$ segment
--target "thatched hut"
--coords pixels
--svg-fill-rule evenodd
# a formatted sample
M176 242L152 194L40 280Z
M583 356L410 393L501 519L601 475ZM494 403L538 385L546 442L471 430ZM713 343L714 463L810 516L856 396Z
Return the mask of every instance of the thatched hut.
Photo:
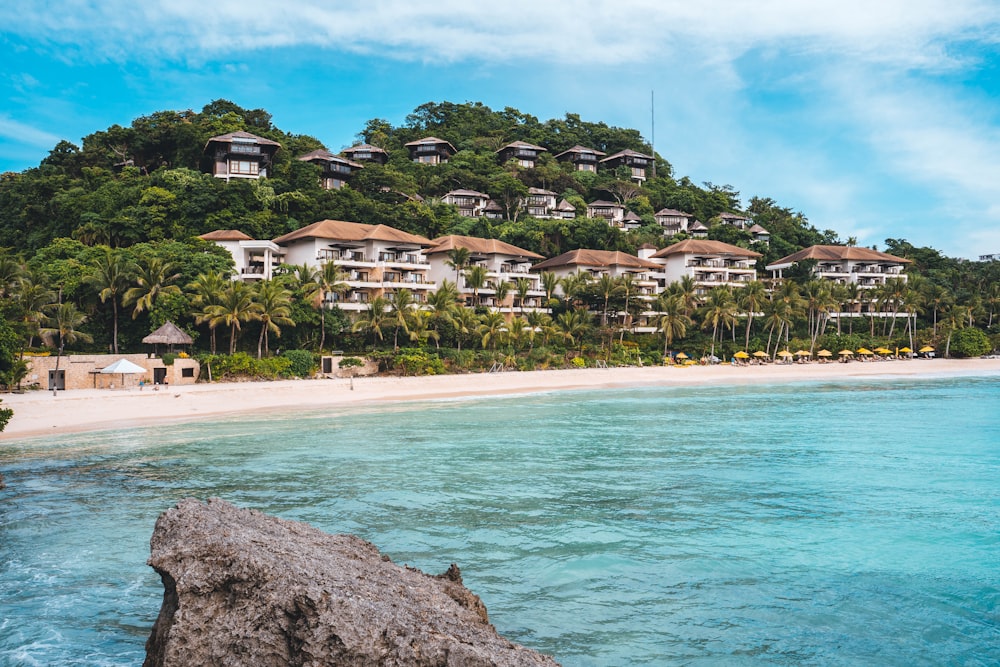
M150 344L154 345L154 351L157 350L155 346L163 344L168 345L168 351L172 353L174 345L189 345L193 344L193 339L188 334L171 322L167 321L158 329L142 339L143 344Z

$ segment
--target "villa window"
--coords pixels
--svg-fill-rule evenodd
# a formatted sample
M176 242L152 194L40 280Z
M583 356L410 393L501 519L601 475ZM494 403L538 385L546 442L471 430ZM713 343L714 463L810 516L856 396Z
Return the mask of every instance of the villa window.
M259 163L255 161L243 160L230 160L229 165L229 170L231 174L236 174L256 176L259 174Z

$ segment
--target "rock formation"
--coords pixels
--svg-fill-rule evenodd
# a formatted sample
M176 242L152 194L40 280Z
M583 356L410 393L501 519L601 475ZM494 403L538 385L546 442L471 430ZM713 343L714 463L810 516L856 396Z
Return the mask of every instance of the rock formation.
M4 489L6 487L2 473L0 473L0 490Z
M301 666L342 665L472 666L557 665L552 659L508 641L496 633L479 598L463 586L457 566L436 577L394 564L371 544L353 535L330 535L304 524L275 518L216 499L204 503L187 498L159 517L152 537L149 563L161 576L165 590L162 607L147 643L146 667L209 665Z

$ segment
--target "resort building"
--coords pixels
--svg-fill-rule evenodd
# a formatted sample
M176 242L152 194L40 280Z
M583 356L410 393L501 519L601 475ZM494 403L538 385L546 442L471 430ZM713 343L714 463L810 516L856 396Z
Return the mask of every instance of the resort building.
M696 220L688 226L688 233L694 238L699 239L703 239L707 238L708 232L708 227L698 220Z
M496 152L501 163L505 163L510 160L515 160L519 166L526 168L534 168L536 160L541 153L547 151L546 148L521 141L515 141L503 147Z
M628 149L619 152L600 160L600 166L613 169L623 166L629 168L631 179L641 184L647 179L647 171L653 163L653 157Z
M344 156L353 161L358 162L372 161L383 165L387 163L389 158L388 153L384 150L378 147L368 144L360 144L341 151Z
M210 138L206 144L204 151L212 161L211 174L216 177L224 179L228 182L231 178L257 179L266 177L274 155L280 147L279 143L242 131L238 131Z
M233 279L247 282L272 279L275 268L283 263L284 250L270 240L256 240L239 230L217 230L200 236L201 239L215 243L228 251L233 258L235 267Z
M720 222L720 223L730 225L742 230L745 229L751 225L750 219L744 215L740 214L735 214L727 212L723 212L717 216Z
M483 216L489 219L500 220L504 218L504 209L494 200L490 199L485 206Z
M627 231L632 231L637 229L642 226L642 221L639 215L632 211L628 211L625 215L623 221L622 228Z
M623 205L613 202L602 200L597 200L587 205L587 217L592 218L604 218L610 226L623 228L626 209Z
M332 154L324 149L318 149L297 158L298 160L313 163L321 168L320 183L324 189L339 189L347 182L347 178L354 172L364 168L361 164Z
M536 218L550 218L555 217L557 205L557 196L555 192L549 191L545 189L530 187L526 201L526 208L529 215Z
M433 247L423 252L430 264L429 277L437 284L446 279L457 283L460 294L470 306L481 305L507 313L519 313L542 308L545 294L541 288L539 275L531 273L532 262L545 258L538 254L498 240L455 235L449 235L433 239ZM464 271L448 265L449 253L457 248L465 248L470 251L469 266L483 266L486 270L487 285L477 288L469 285ZM519 278L530 282L530 288L522 301L515 287ZM496 287L497 283L509 283L510 288L506 297L501 301L496 300Z
M770 233L759 224L755 224L747 230L751 235L754 241L768 244L770 239Z
M572 163L577 171L583 171L596 172L600 157L606 156L606 153L598 150L577 145L554 156L559 161Z
M564 198L560 201L555 210L555 217L561 219L575 219L577 212L575 207Z
M724 285L734 288L742 286L756 279L755 261L763 255L750 250L718 241L695 239L687 239L650 254L650 249L640 249L640 256L658 265L659 269L655 276L662 289L688 275L694 280L699 294L705 294L712 288Z
M409 149L411 161L418 163L432 165L446 163L450 157L457 152L453 145L446 141L435 137L426 137L415 141L404 144Z
M665 208L658 211L654 214L654 219L663 229L666 236L688 231L689 225L695 221L695 216L675 209Z
M358 311L366 308L369 301L377 296L389 296L398 289L406 288L413 292L414 301L418 303L426 301L426 294L436 288L429 276L429 264L422 251L434 244L428 239L387 226L330 220L323 220L277 238L273 242L284 249L286 262L293 264L306 264L316 267L332 261L344 272L349 290L343 295L327 293L324 300L330 305L337 304L341 309Z
M783 271L802 261L811 260L816 262L811 272L815 277L840 284L852 283L864 288L873 288L883 286L889 278L901 278L905 281L908 277L902 272L910 260L862 247L825 245L814 245L776 261L765 268L771 272L772 278L780 280L783 276Z
M482 217L485 213L486 207L490 200L489 195L477 191L462 189L447 192L442 198L443 203L453 205L458 208L460 215L467 217Z

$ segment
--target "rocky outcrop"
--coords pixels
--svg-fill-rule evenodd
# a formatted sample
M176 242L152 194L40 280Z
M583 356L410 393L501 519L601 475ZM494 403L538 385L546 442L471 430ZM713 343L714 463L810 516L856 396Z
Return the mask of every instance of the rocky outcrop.
M0 490L4 489L6 487L2 473L0 473Z
M158 518L152 539L149 563L161 576L164 587L163 605L146 645L148 667L206 665L305 666L338 665L460 666L557 665L552 659L515 644L496 634L481 600L462 585L461 574L455 565L438 577L394 564L371 544L355 536L326 534L305 524L275 518L216 499L204 503L187 498Z

